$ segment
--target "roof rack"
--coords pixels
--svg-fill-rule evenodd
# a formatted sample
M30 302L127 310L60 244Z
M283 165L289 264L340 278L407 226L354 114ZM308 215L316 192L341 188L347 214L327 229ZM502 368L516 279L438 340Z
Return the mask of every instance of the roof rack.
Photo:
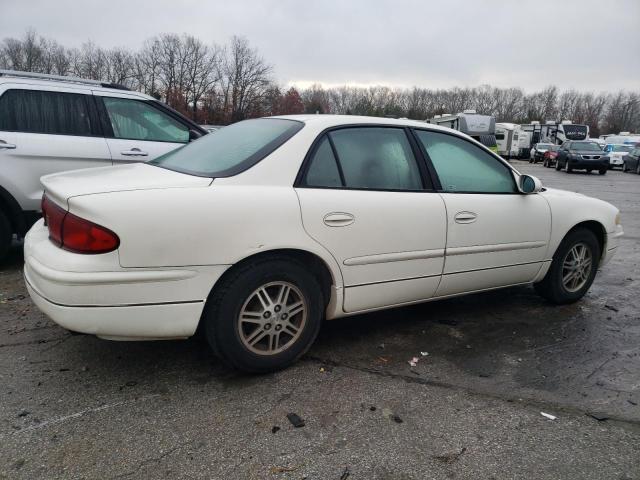
M105 88L109 88L123 90L129 90L129 88L119 84L105 82L97 80L85 79L77 77L66 76L46 74L31 72L27 72L8 70L0 70L0 77L5 76L23 78L30 78L44 80L48 80L99 86Z

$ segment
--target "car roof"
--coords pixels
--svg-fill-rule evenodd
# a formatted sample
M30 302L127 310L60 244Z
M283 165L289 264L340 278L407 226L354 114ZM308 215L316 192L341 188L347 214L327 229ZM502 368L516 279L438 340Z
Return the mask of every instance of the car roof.
M378 125L407 127L424 128L451 133L453 132L466 137L463 133L453 129L417 120L401 119L397 119L382 117L348 115L326 114L310 114L306 115L282 115L264 118L275 118L293 120L299 121L313 126L320 129L329 128L338 126L359 125L367 124Z
M90 90L95 90L117 94L123 94L130 95L150 100L155 100L153 97L136 91L120 88L113 88L105 87L99 84L89 83L85 83L80 80L76 81L71 80L63 80L31 78L7 75L7 76L2 75L0 78L0 85L7 84L20 84L46 88L47 87L57 87L82 88Z

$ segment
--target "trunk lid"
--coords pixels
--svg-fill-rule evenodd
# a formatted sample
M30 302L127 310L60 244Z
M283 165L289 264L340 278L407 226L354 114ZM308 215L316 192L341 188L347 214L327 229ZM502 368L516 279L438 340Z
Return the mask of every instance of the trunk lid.
M66 206L68 198L78 196L123 191L173 188L208 187L213 182L211 178L188 175L170 170L141 163L134 164L83 169L42 176L41 181L49 198L53 198L58 203Z

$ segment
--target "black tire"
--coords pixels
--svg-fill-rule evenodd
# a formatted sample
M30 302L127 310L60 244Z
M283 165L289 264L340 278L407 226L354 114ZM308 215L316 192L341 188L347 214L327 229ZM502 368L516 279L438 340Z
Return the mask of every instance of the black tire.
M601 255L600 246L596 237L592 231L585 228L577 228L569 233L562 241L553 256L551 265L543 280L533 285L537 293L552 303L559 305L573 303L579 300L589 289L592 284L596 274ZM574 292L568 291L565 287L562 281L563 273L563 263L570 250L579 243L584 243L591 251L592 259L590 272L586 282L580 289Z
M600 175L605 175L607 173L608 169L604 168L606 169L600 169L599 172Z
M636 168L636 174L640 175L640 160Z
M290 365L300 358L310 347L317 337L324 315L324 301L321 288L318 281L304 264L293 259L282 257L267 257L247 264L229 273L210 295L201 320L204 324L204 331L208 342L213 351L226 365L237 370L249 373L263 373L280 370ZM243 306L251 297L254 291L264 285L277 281L291 283L301 292L308 307L306 321L298 338L286 349L279 353L266 355L252 352L244 345L239 332L238 319Z
M558 172L559 170L560 172L561 168L559 160L556 160L555 168Z
M567 160L564 166L566 173L572 173L573 170L569 163L569 161Z
M627 172L626 163L623 163L622 168L622 172L625 173Z
M11 226L11 224L5 214L0 209L0 261L2 261L6 256L11 245L13 236L13 232Z
M529 163L533 163L534 161L530 156L529 161Z

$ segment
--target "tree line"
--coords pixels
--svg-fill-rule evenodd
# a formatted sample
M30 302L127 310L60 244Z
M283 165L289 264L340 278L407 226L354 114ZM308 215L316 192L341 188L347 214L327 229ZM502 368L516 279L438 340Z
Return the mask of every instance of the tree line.
M79 48L69 48L29 30L20 38L5 38L0 46L0 68L103 80L143 92L163 101L200 123L227 124L247 118L269 115L305 113L331 113L359 115L402 117L423 120L438 114L459 112L465 109L475 109L478 113L494 115L499 122L527 123L533 120L568 120L589 125L593 136L603 133L617 133L621 131L640 132L640 92L583 92L572 89L561 91L553 85L529 94L520 88L499 88L487 85L470 88L433 89L418 87L407 89L378 86L365 88L348 86L325 88L318 84L307 88L283 87L274 80L274 69L245 38L233 36L226 45L207 44L193 36L166 33L147 39L139 50L124 48L104 49L92 42L85 43Z

